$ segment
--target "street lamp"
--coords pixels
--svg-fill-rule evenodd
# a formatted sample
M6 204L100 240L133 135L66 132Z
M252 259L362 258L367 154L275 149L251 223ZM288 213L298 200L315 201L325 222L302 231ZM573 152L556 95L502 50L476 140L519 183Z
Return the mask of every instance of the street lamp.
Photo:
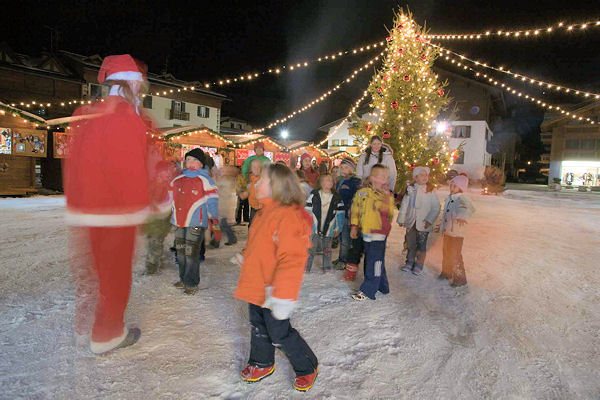
M436 133L440 135L445 133L448 129L448 122L446 121L438 121L436 125Z
M288 130L282 130L280 134L283 139L287 139L289 134Z

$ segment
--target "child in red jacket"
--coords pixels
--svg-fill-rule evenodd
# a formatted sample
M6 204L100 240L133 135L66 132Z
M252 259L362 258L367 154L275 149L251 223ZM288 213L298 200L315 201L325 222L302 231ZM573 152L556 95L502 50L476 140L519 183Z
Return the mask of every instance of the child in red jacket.
M275 347L279 348L285 353L292 365L296 374L294 389L305 392L312 387L318 373L318 360L308 345L290 323L290 316L296 304L308 255L313 220L303 208L305 196L296 176L288 167L278 164L272 164L263 171L257 186L257 196L262 206L253 220L244 254L238 285L233 297L249 302L249 316L252 327L251 338L251 350L248 364L242 372L242 379L247 382L256 382L274 373L274 361Z

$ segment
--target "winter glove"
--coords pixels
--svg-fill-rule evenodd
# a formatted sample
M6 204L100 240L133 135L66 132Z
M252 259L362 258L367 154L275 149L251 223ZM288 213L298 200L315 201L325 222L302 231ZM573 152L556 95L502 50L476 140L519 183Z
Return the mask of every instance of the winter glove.
M265 302L261 307L270 309L273 316L275 318L278 320L284 320L289 319L292 313L296 306L296 301L291 300L287 299L279 299L274 297L268 296Z
M221 241L221 232L218 219L214 218L209 220L209 227L214 239L217 243Z

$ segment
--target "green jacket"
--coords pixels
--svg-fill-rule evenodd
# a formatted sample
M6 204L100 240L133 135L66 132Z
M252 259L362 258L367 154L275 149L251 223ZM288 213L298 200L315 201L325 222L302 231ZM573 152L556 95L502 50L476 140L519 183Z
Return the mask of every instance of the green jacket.
M243 165L242 168L242 175L247 178L250 171L250 167L252 162L254 159L258 159L262 161L262 165L267 165L271 163L271 160L267 157L263 155L264 156L260 156L254 155L245 160Z

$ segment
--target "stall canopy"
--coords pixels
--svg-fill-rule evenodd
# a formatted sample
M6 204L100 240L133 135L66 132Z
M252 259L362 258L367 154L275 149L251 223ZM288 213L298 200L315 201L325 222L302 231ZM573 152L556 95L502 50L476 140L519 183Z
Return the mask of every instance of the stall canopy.
M235 165L239 166L243 164L244 160L253 155L254 155L254 147L256 143L261 142L264 146L265 154L272 162L282 161L289 165L290 158L290 154L286 152L285 146L267 136L258 134L244 134L240 135L226 135L225 137L233 142L233 147L235 147Z

